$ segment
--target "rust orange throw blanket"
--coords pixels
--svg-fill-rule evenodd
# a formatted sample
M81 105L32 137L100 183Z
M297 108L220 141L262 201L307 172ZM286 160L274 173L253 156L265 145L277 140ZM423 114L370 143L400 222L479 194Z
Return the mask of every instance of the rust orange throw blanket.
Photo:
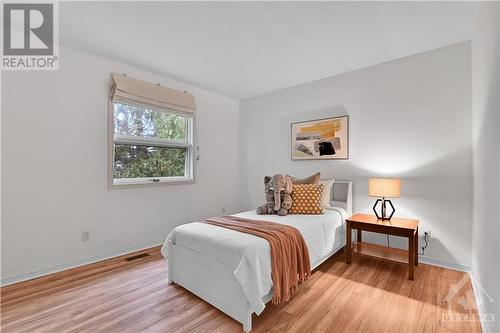
M273 304L278 304L289 300L292 292L297 291L299 283L309 279L311 275L310 260L307 246L300 232L295 228L290 226L272 222L246 219L232 216L223 216L208 219L204 221L206 223L257 236L265 239L269 242L271 251L272 278L274 290L272 300Z

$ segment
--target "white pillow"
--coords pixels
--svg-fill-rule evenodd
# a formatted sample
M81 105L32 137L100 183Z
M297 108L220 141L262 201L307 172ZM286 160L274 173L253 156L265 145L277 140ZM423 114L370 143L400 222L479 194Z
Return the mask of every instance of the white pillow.
M323 191L321 203L322 203L322 207L330 207L330 202L331 198L332 188L334 181L334 179L328 179L326 180L321 180L317 183L322 185L324 186Z

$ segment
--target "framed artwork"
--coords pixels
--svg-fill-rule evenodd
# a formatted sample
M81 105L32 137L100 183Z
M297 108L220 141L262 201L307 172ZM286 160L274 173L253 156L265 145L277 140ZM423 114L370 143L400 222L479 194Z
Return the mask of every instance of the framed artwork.
M291 124L291 154L292 160L325 160L348 159L349 141L349 137L348 116L335 117L294 123Z

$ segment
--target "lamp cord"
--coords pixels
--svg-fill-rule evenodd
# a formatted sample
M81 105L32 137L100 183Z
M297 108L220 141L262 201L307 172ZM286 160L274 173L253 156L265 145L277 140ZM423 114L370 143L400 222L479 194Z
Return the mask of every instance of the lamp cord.
M424 239L425 244L421 247L422 251L422 252L418 254L423 255L424 255L425 251L425 250L428 246L428 239L429 235L428 232L424 232L423 241Z
M420 255L424 255L425 251L429 244L428 243L429 239L428 241L429 236L428 232L424 232L423 241L424 239L425 244L421 247L422 251L421 253L419 252ZM389 235L386 235L387 243L387 247L390 247L390 240Z

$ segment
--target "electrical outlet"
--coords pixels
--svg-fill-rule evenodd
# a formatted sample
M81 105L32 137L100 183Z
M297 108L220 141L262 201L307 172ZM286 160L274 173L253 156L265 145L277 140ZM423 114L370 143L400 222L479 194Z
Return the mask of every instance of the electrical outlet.
M226 213L226 207L222 207L221 211L224 216Z
M430 241L431 237L431 231L429 230L425 231L424 232L424 236L427 235L427 240Z
M82 234L82 241L89 241L90 237L90 235L88 231L83 231Z

